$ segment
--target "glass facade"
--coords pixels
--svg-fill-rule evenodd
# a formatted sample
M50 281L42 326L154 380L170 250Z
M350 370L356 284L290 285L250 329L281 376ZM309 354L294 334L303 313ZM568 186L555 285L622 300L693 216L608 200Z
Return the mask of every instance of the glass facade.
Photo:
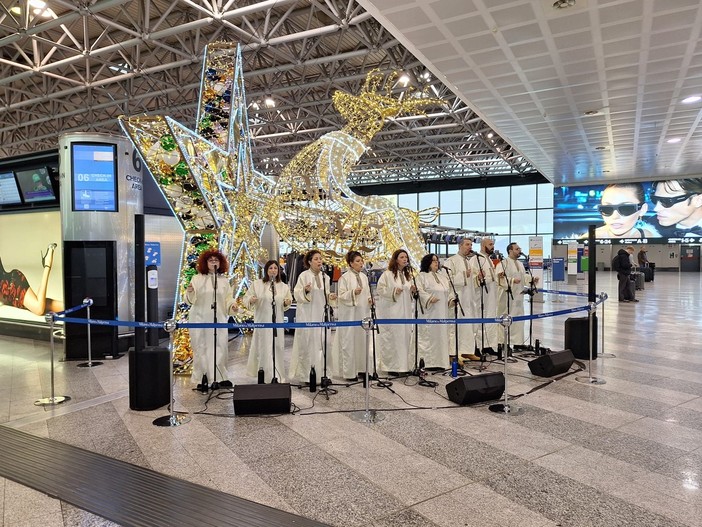
M403 194L396 197L399 206L417 210L432 207L440 207L440 214L437 223L443 227L456 228L486 232L495 234L496 248L504 253L509 242L518 242L525 253L528 253L528 237L538 235L543 237L544 257L551 257L551 241L553 237L553 185L549 183L541 184L498 187L483 189L450 190L446 191ZM394 201L395 196L388 197Z

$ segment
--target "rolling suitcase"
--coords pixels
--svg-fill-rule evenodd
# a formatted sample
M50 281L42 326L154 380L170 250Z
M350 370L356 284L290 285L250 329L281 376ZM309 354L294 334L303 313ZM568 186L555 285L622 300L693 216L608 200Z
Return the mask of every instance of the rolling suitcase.
M649 282L653 281L653 269L649 267L642 267L640 269L644 276L644 280L645 282Z
M631 274L631 278L635 283L635 289L638 290L643 290L645 289L644 280L644 274L641 272L632 272Z

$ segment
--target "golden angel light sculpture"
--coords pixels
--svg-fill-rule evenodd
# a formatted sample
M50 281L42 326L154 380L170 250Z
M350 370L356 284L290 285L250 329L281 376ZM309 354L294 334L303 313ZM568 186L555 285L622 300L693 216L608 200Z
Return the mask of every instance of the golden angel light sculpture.
M188 306L180 300L191 278L196 273L195 262L202 251L212 247L220 249L231 261L229 279L240 288L250 279L257 278L258 264L268 258L261 246L261 234L266 223L263 218L264 203L272 188L271 182L254 168L251 156L249 128L240 49L230 43L215 43L207 46L204 59L201 90L197 118L197 132L192 131L170 118L162 116L120 117L120 124L141 155L185 231L176 302L176 321L184 321L187 317ZM187 330L178 330L176 334L176 359L183 362L192 357Z
M392 205L387 199L376 196L360 196L351 191L347 183L348 176L374 136L380 131L388 118L411 114L421 114L427 107L443 105L443 100L428 97L422 93L405 91L394 97L392 90L397 74L386 77L376 69L368 74L361 93L355 96L338 90L333 97L334 106L348 123L341 130L328 133L306 147L285 166L277 180L273 195L266 208L266 216L279 234L291 247L302 253L313 246L323 252L327 261L341 266L345 255L351 248L365 253L367 258L386 260L397 248L406 248L416 266L426 251L419 227L419 213Z

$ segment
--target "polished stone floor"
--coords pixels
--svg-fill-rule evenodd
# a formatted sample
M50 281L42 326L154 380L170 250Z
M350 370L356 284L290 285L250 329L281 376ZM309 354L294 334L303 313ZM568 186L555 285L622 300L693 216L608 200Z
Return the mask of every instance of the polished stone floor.
M192 422L176 428L156 428L151 421L167 411L139 412L129 411L127 358L110 361L91 369L77 368L75 362L59 362L56 371L56 394L71 396L70 402L46 410L33 405L35 400L49 395L49 351L47 343L13 338L0 338L0 424L64 442L336 526L521 526L702 526L702 306L699 274L658 273L655 283L647 283L638 304L621 304L608 299L604 307L605 351L617 356L594 360L590 374L607 382L599 386L577 381L586 371L553 382L532 376L524 360L508 366L508 393L515 396L540 388L513 401L525 410L520 416L491 413L485 405L459 408L446 399L446 377L434 376L440 385L435 389L416 386L416 378L393 383L392 390L371 388L370 407L379 409L384 420L371 424L355 422L349 410L364 409L365 392L360 385L340 388L330 399L293 388L293 401L302 411L278 417L233 417L231 393L224 391L214 398L192 391L189 378L176 378L176 409L192 412ZM103 519L15 483L0 479L0 526L45 526L114 525ZM553 350L562 349L564 317L540 319L534 323L534 335ZM243 376L248 336L231 340L230 370L237 382L254 382ZM548 298L544 304L535 304L535 312L559 310L585 303L578 297ZM609 273L598 273L598 291L606 291L616 299L616 282ZM489 371L501 369L502 365L490 364Z

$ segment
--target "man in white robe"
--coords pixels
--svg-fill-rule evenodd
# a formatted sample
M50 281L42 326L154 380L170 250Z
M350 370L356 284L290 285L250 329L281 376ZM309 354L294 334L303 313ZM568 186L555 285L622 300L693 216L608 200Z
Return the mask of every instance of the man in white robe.
M459 245L457 254L450 257L444 262L444 266L448 268L463 312L458 308L458 319L464 319L477 318L476 311L476 294L480 293L474 288L470 259L475 256L472 250L473 238L465 237ZM475 346L475 329L473 324L458 324L458 350L459 356L464 355L471 360L479 360L478 356L474 354ZM449 350L451 354L455 354L455 338L456 332L455 327L451 325L449 336ZM450 309L450 316L456 315L456 311Z

